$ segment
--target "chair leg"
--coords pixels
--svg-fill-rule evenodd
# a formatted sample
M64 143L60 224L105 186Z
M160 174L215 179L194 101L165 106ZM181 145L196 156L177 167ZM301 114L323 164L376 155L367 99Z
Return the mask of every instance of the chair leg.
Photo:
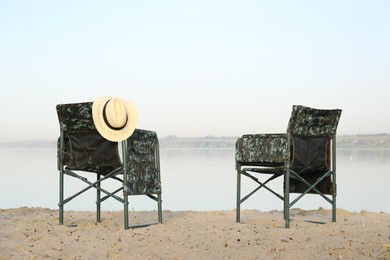
M161 194L159 194L157 195L158 199L158 222L161 223L162 223L162 201Z
M336 136L335 134L332 138L331 145L332 143L332 162L331 160L332 170L333 185L332 190L333 188L332 197L332 222L336 222L336 201L337 191L336 172Z
M241 175L240 170L237 170L237 190L236 207L236 222L239 223L240 221L240 207L241 201L240 203L241 197Z
M290 221L289 216L289 209L287 205L287 209L285 205L285 228L289 228Z
M289 171L287 170L285 174L285 178L284 183L285 187L284 188L284 214L285 224L285 228L289 228L289 224L290 220L289 215L289 207L290 209L289 200L289 186L290 188L289 179L290 181L289 175Z
M101 201L100 203L101 196L100 189L99 189L101 186L100 182L98 182L97 185L98 188L97 191L96 208L97 206L96 211L96 220L97 222L101 222ZM97 174L97 181L101 180L100 179L100 174Z
M64 208L63 204L64 200L64 178L63 169L61 169L60 174L60 184L59 191L60 189L59 196L59 224L63 225L64 221Z
M332 222L336 222L336 194L333 194L332 197Z
M128 207L128 196L126 195L124 195L124 228L125 230L129 229L129 224Z

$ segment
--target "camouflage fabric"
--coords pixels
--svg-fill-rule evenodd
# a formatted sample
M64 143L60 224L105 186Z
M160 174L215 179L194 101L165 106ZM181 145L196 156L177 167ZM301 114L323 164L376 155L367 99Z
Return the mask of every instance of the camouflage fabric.
M70 146L69 148L69 140L65 138L64 142L64 146L62 150L61 151L60 136L57 140L57 154L58 170L60 170L62 166L62 165L66 165L69 160L70 156L69 153Z
M310 135L314 136L319 135L335 135L341 114L341 110L339 109L328 110L311 108L299 105L294 105L288 126L288 131L293 134L300 135Z
M58 116L60 125L60 129L63 131L74 132L87 132L90 130L96 129L92 117L92 106L93 102L85 102L81 103L61 104L56 106Z
M236 141L236 152L235 154L236 162L242 165L267 166L277 166L283 164L285 160L293 156L292 151L290 151L290 147L287 143L287 134L257 134L253 135L244 135ZM340 109L329 110L317 109L307 107L299 105L294 105L288 126L288 131L294 135L319 136L330 135L335 134L341 113Z
M126 195L133 195L156 194L161 193L161 188L158 149L158 140L156 132L139 129L135 129L134 133L127 139L128 163L128 177L124 184L124 191Z
M242 165L272 166L277 166L283 165L286 159L289 158L289 151L287 141L287 134L256 134L254 135L244 135L236 141L236 150L235 155L236 161Z
M118 143L112 142L105 139L98 133L92 119L92 102L87 102L83 103L61 104L56 107L60 125L60 129L64 135L64 146L61 152L60 142L59 138L57 145L57 153L59 165L63 165L70 170L77 170L98 173L103 175L108 173L117 168L122 166L118 151Z
M316 109L298 105L294 105L286 134L266 134L244 135L236 141L236 152L235 156L238 166L266 166L261 168L251 168L237 169L244 172L249 171L262 173L281 174L285 170L281 167L286 160L291 160L290 169L295 172L311 184L315 183L318 179L330 170L330 144L329 140L336 132L341 113L340 109L327 110L321 109ZM291 175L290 180L290 192L301 193L306 191L307 187L302 181ZM315 187L325 194L332 194L332 188L331 175L321 180L321 182ZM290 134L291 143L287 144L287 134Z

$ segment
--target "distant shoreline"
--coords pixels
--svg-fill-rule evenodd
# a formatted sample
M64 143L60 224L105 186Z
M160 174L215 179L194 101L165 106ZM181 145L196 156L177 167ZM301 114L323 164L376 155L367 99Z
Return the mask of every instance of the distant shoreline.
M188 138L183 138L172 136L166 136L168 137L159 138L160 146L162 148L202 148L206 149L215 148L234 148L236 140L240 137L216 137L212 136ZM337 135L337 149L390 149L390 134L376 134L372 135ZM0 142L0 148L52 148L56 147L56 141L50 140L25 140L27 141Z

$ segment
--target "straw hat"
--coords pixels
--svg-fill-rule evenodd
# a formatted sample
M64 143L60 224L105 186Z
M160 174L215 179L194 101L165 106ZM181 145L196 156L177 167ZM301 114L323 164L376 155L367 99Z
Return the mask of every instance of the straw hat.
M137 121L137 115L135 107L131 102L123 100L117 97L99 97L93 102L92 109L92 114L94 123L99 133L106 139L115 142L123 141L124 140L131 136L135 129Z

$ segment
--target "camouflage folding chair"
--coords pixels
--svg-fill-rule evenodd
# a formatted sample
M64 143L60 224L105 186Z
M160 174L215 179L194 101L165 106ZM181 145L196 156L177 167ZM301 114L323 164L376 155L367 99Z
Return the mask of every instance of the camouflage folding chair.
M122 149L122 157L125 163L122 163L119 153L118 143L109 141L102 137L97 131L92 118L92 102L83 102L85 103L60 104L56 107L60 125L60 135L57 147L58 168L60 175L59 218L60 225L64 223L64 205L93 187L97 191L96 198L96 221L101 222L101 203L109 198L113 198L124 205L124 225L125 229L129 229L128 206L128 196L132 194L127 191L132 179L127 176L150 176L158 173L157 181L154 179L152 184L157 186L160 193L158 203L158 220L162 223L161 202L161 191L158 150L158 144L148 151L154 155L144 154L150 160L146 163L153 164L155 168L151 166L145 167L135 167L131 165L139 163L134 156L129 155L128 149ZM80 180L86 184L86 187L72 195L65 198L64 185L64 176L69 176ZM119 182L118 188L112 191L102 188L102 182L109 179L113 179ZM134 132L135 136L139 136L138 132L147 133L157 140L157 136L153 131L140 130L136 129ZM143 184L152 185L142 177L138 187L142 187ZM96 174L96 180L90 180L93 176L86 177L87 172ZM122 141L122 147L127 147L127 140ZM144 144L144 139L138 141L140 146ZM121 191L123 192L123 196L116 195ZM129 143L133 143L133 140L137 137L133 137ZM153 170L153 174L147 172Z
M327 110L323 109L316 109L294 104L286 134L266 134L244 135L236 141L236 148L237 192L236 221L240 223L240 210L241 204L259 190L263 188L269 191L279 198L284 201L284 211L285 227L289 228L290 219L288 210L306 194L318 194L332 205L332 221L336 222L336 132L341 113L340 109ZM259 186L242 198L241 193L241 174L257 182ZM284 175L284 194L279 193L269 187L269 182ZM257 178L258 174L269 174L265 181L261 181ZM290 202L290 193L296 193L300 194L297 198Z

